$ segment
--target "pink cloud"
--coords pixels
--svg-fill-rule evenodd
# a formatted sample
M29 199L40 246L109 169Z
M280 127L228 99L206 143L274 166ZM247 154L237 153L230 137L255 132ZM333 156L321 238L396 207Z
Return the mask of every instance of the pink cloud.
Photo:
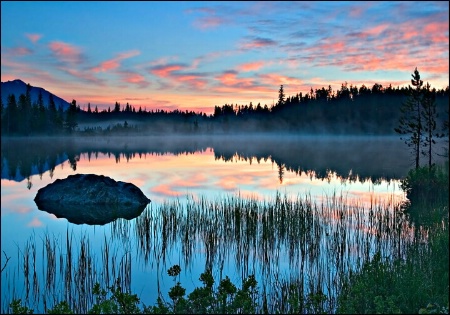
M218 80L222 86L236 88L236 91L243 90L241 89L248 88L252 87L252 90L256 90L258 88L257 85L252 78L238 78L237 76L237 72L233 71L229 71L229 72L222 73L221 75L216 76L216 80Z
M272 46L276 45L276 43L274 40L266 38L257 37L253 39L251 39L251 40L241 44L240 47L242 49L254 49Z
M106 71L118 68L120 64L118 60L116 59L112 59L101 63L100 65L92 69L95 72L106 72Z
M320 49L324 51L333 51L331 52L336 53L339 51L343 51L345 47L345 43L341 41L338 42L328 43L320 45L319 48Z
M278 86L282 84L291 86L291 88L294 86L299 86L305 83L304 82L303 80L292 77L280 75L275 73L270 73L268 74L264 74L260 75L261 78L263 82L264 83L269 86Z
M172 73L172 72L181 70L187 67L183 66L185 65L174 64L171 64L167 65L161 65L153 67L150 71L153 75L155 75L159 77L165 78L169 77Z
M80 63L82 58L80 49L76 47L73 45L62 42L52 42L48 45L54 55L61 60L66 62L75 63Z
M62 83L55 76L46 71L41 70L35 67L36 65L32 66L24 62L18 62L14 60L13 56L9 52L7 53L1 54L1 61L2 67L7 67L11 69L4 72L2 68L1 78L2 82L15 79L20 78L26 82L34 82L31 84L37 86L38 82L42 82L42 86L56 85Z
M86 71L81 71L73 68L63 67L59 67L59 70L65 72L70 75L79 79L97 84L101 86L105 85L104 84L103 80L97 78L90 73Z
M385 23L384 23L368 29L364 32L371 36L377 36L381 34L389 25Z
M224 18L215 16L211 16L207 17L203 17L198 19L194 22L194 26L200 29L208 29L217 27L221 25L222 24L226 23L226 20Z
M258 61L256 62L252 62L239 65L237 67L238 70L244 72L252 71L256 71L262 68L266 63L263 61Z
M98 72L104 72L115 69L119 67L122 60L130 58L136 56L140 54L140 51L136 50L135 50L127 52L116 55L118 56L114 58L103 62L98 66L93 68L92 70L97 73Z
M14 56L23 56L32 54L32 50L28 48L24 47L15 47L13 48L7 49L7 52Z
M193 64L190 66L180 64L176 64L160 65L151 68L150 73L161 78L167 79L173 84L169 87L173 88L177 85L181 85L191 89L202 89L207 85L207 81L203 77L203 75L195 73L181 73L180 71L194 68L198 65L199 61L198 60L194 60Z
M180 74L173 78L176 82L180 83L184 83L196 89L201 89L205 87L207 83L207 81L203 79L202 78L201 76L192 74Z
M449 26L448 25L448 21L446 22L433 22L424 26L423 30L425 38L426 37L430 37L433 42L436 43L446 43L447 45L447 50L448 48L448 41L449 43L448 30Z
M151 84L145 80L145 77L137 73L130 71L124 71L119 73L121 74L123 81L125 81L127 83L134 84L142 88L145 88L149 86Z
M26 34L26 37L34 44L43 36L40 34Z

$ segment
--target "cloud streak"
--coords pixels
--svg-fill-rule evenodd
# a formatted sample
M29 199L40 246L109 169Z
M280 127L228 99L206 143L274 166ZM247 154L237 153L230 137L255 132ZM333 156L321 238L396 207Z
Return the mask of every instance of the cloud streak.
M75 46L64 42L58 41L54 41L49 44L49 47L54 57L64 62L76 64L79 64L83 62L83 59L80 48L79 48Z
M260 49L270 47L276 46L277 42L269 38L258 37L254 37L246 40L242 43L240 44L240 48L244 50Z
M101 63L97 66L92 69L92 71L96 73L101 72L105 72L119 68L120 66L121 61L135 56L140 55L140 51L136 50L134 50L127 52L118 54L116 57L105 61Z

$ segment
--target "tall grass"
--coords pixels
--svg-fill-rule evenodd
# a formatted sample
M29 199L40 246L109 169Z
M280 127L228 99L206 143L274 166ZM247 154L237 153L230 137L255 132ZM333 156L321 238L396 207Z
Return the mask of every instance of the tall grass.
M76 235L68 229L63 239L46 234L43 238L43 250L42 261L36 261L36 241L34 237L25 244L25 250L20 250L23 275L19 275L19 266L9 266L5 272L9 292L2 305L2 312L8 312L8 303L13 299L22 298L29 307L38 311L44 311L62 300L66 300L74 311L82 313L90 309L93 303L92 289L97 281L109 287L118 278L121 286L127 292L131 292L133 278L132 265L142 265L161 270L172 264L172 257L180 255L180 264L183 270L192 270L194 264L203 263L205 270L212 270L218 279L224 279L224 270L234 270L235 274L229 275L236 281L241 281L253 273L262 287L260 305L261 311L273 312L336 312L339 294L350 272L356 273L378 252L383 257L407 259L407 247L415 243L427 245L427 233L418 233L403 214L398 203L392 198L386 201L375 199L368 205L356 200L334 195L327 197L320 203L314 201L310 195L294 197L277 193L272 199L259 200L238 195L230 195L214 199L188 197L156 205L150 204L139 217L131 221L120 219L111 224L111 237L104 235L102 246L94 248L86 235ZM38 264L42 264L43 276L37 275L36 270ZM33 280L33 294L29 295L30 273ZM24 285L17 285L17 278L24 278ZM159 291L160 274L155 285ZM26 288L24 293L19 291L22 287ZM147 305L155 301L145 301Z

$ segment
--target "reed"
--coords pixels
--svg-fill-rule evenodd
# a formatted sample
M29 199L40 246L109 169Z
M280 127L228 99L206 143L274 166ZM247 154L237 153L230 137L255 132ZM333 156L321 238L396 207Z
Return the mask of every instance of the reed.
M219 280L223 279L224 269L232 271L231 277L233 281L242 281L254 273L263 290L259 306L261 311L286 313L295 312L336 312L338 296L349 274L358 272L376 253L393 258L407 258L407 248L412 244L427 243L426 235L408 221L393 198L386 201L373 198L368 204L339 195L324 196L321 203L314 200L311 195L290 196L277 193L272 199L259 200L238 195L227 195L221 198L209 199L201 197L186 196L185 200L180 199L149 205L139 217L130 221L119 219L111 224L111 237L105 232L102 243L98 248L93 246L87 234L76 235L67 228L64 239L45 234L42 244L43 249L42 262L37 261L34 239L27 242L21 256L25 293L19 297L27 301L30 307L38 311L47 309L64 299L75 312L87 312L94 303L92 289L96 282L109 286L117 283L125 292L132 292L133 266L149 266L159 271L166 270L176 258L183 270L191 270L194 264L203 263L205 270L211 270ZM38 263L46 267L41 279L35 271ZM160 278L165 277L165 272L160 272L155 285L160 293ZM32 277L32 300L30 294L30 277ZM12 293L19 288L11 288Z

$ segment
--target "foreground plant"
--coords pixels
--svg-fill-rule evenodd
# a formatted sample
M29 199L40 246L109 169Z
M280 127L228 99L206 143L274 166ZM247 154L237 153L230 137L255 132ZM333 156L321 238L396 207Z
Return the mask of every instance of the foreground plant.
M237 289L228 277L222 279L218 287L214 289L214 280L211 271L208 270L201 274L199 280L203 282L203 286L195 288L186 298L185 294L186 290L178 281L168 292L171 302L166 302L159 296L155 305L151 306L142 305L138 296L124 291L120 285L120 279L117 279L114 285L108 287L108 291L101 288L99 282L94 285L93 292L96 302L88 312L88 314L215 314L219 313L226 314L253 314L258 312L257 308L259 296L256 281L254 275L251 275L243 281L241 289ZM33 314L33 310L23 305L21 299L16 299L10 305L11 314ZM49 314L74 314L66 301L62 301L46 311ZM168 269L168 274L176 278L182 270L177 264Z

